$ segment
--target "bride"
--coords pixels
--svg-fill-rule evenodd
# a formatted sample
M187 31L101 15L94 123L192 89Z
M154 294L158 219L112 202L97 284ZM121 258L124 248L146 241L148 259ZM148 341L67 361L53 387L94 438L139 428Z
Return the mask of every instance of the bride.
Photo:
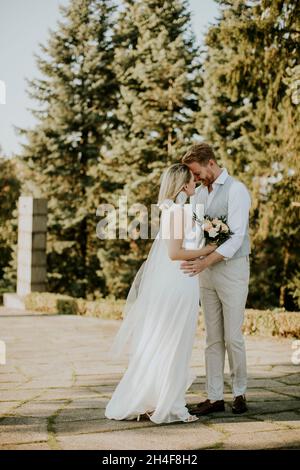
M180 262L209 254L217 247L210 245L200 248L191 249L187 227L192 227L192 215L187 222L183 204L195 191L194 176L185 164L174 164L165 171L162 178L158 203L162 211L159 231L153 243L146 261L138 272L129 292L124 312L125 317L113 344L112 352L119 355L129 341L130 353L128 368L117 386L105 410L105 416L110 419L121 420L140 419L140 416L147 417L155 423L191 422L199 419L189 414L185 400L185 393L194 379L189 373L189 365L196 330L199 306L199 289L197 276L189 277L180 270Z

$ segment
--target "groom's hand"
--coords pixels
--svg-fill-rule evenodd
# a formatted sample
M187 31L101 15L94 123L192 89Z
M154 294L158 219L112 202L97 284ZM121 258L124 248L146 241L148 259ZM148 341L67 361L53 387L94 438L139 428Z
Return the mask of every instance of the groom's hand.
M187 261L183 261L180 266L184 273L189 274L190 277L194 276L205 270L208 267L225 259L222 255L215 251L214 252L203 258L197 258L194 260Z
M198 274L203 271L207 267L205 263L205 259L204 259L196 258L198 259L187 261L183 261L180 266L181 270L183 270L184 273L189 274L190 277L194 276Z

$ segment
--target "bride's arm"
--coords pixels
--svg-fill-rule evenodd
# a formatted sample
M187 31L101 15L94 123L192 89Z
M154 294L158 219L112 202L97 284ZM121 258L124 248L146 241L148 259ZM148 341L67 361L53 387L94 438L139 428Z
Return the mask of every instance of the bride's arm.
M200 249L190 250L183 248L183 229L180 228L183 227L183 212L180 213L177 211L176 217L177 223L181 224L179 231L175 231L174 226L174 219L172 216L170 219L170 235L167 241L168 247L168 254L171 260L190 260L199 257L208 255L217 249L217 245L208 245ZM180 219L177 218L180 217Z
M168 254L171 260L186 260L186 261L197 258L201 256L205 256L211 253L217 249L217 245L207 245L201 249L189 250L183 248L182 246L183 240L177 239L172 239L168 240Z

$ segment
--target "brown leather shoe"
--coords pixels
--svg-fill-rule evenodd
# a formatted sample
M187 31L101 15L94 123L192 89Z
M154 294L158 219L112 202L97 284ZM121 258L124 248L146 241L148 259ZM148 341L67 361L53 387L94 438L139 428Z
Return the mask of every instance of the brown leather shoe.
M247 405L246 403L246 399L244 395L241 395L236 397L235 396L232 407L232 412L235 414L241 414L247 411L248 411Z
M209 399L205 401L200 403L194 407L189 409L190 414L199 415L204 415L216 412L225 411L225 409L224 400L219 400L212 403L211 403Z

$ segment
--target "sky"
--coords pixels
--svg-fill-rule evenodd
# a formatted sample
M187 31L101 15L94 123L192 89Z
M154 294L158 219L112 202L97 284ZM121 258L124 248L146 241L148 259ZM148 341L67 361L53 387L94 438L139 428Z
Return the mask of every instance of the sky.
M59 5L67 5L70 0L0 0L0 141L1 153L10 156L19 151L21 138L15 134L14 127L29 128L34 126L35 121L30 112L30 108L35 108L36 104L26 95L27 79L37 78L38 74L34 54L40 54L39 44L46 44L49 36L49 29L56 29L56 22L60 18ZM214 0L189 0L190 8L192 15L192 27L200 44L208 26L214 22L218 14L217 6Z

